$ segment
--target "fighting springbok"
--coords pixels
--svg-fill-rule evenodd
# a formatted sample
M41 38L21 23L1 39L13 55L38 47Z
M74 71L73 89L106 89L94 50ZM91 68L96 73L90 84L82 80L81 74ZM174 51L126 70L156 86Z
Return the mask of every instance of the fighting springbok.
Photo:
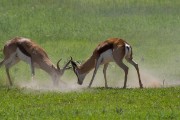
M70 61L66 63L64 67L62 69L59 67L59 63L61 59L57 62L57 67L52 63L47 54L42 48L31 40L27 38L19 37L15 37L6 43L3 50L4 58L0 63L0 67L3 65L5 65L7 77L8 77L9 83L12 87L12 81L9 73L9 69L14 65L18 63L21 60L29 64L31 69L32 79L34 78L35 72L35 67L43 70L49 74L52 77L53 83L56 87L58 84L58 82L60 78L63 74L65 70L69 68L68 66L70 62Z
M71 58L71 63L73 67L73 70L76 75L78 79L78 84L82 85L84 79L87 74L95 67L92 78L90 82L89 87L91 87L93 81L97 71L100 65L104 64L103 72L105 81L105 85L106 89L108 87L107 83L106 72L109 62L115 62L119 67L123 69L125 73L124 84L123 88L126 88L127 78L128 72L128 68L123 62L123 58L124 58L131 64L136 68L139 80L140 89L141 88L143 88L143 85L141 81L138 65L134 60L133 62L132 51L132 47L125 41L121 39L117 38L112 38L100 43L95 49L93 53L89 59L82 64L81 65L77 65Z

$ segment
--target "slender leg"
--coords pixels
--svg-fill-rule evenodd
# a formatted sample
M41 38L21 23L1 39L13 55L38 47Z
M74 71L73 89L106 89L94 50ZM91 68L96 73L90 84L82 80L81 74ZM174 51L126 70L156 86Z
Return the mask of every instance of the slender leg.
M104 64L103 72L105 81L105 88L108 88L106 75L106 71L109 64L110 63L105 63L107 64Z
M59 83L59 82L55 76L52 77L53 82L53 86L56 87L58 87Z
M32 58L30 64L31 68L32 80L33 81L34 81L35 69L34 68Z
M95 66L95 70L94 70L92 78L88 87L90 88L94 79L95 76L97 72L97 68L98 69L101 62L101 59L98 59L96 62Z
M139 70L138 64L134 61L132 60L134 59L126 59L128 62L134 66L136 70L138 75L140 88L143 88L143 85L141 81Z
M12 81L10 77L9 70L8 66L6 66L6 72L10 86L12 86L13 85ZM5 58L4 60L0 62L0 67L4 64Z
M9 82L10 86L14 85L13 84L9 73L9 69L14 65L18 63L20 61L16 56L16 59L15 57L13 61L9 61L7 64L5 61L4 65L5 63L6 72ZM8 61L8 60L7 59L7 61Z
M125 53L125 48L123 47L119 47L116 49L114 49L113 53L113 57L116 64L124 70L125 75L124 80L124 84L123 88L126 88L127 79L128 71L128 67L124 64L122 60L123 60Z
M121 61L118 65L123 69L125 73L124 84L123 88L126 88L127 80L128 71L128 67Z
M9 82L10 86L14 85L13 84L11 78L10 79L9 69L10 68L6 67L6 72Z

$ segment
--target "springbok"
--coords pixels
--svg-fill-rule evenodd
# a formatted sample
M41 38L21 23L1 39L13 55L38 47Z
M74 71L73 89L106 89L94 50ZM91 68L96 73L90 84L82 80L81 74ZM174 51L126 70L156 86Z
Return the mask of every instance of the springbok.
M9 83L12 87L13 84L9 73L9 69L14 65L18 63L21 60L29 64L31 69L32 79L34 78L35 72L35 67L43 70L49 74L52 77L53 83L56 87L58 84L58 82L60 78L63 74L65 70L69 68L68 66L70 62L70 61L66 63L64 67L61 69L59 66L59 61L60 63L61 59L57 62L57 67L52 63L47 54L41 47L29 39L27 38L19 37L15 37L6 43L3 50L4 58L0 63L0 67L3 65L5 65L7 77L8 77Z
M83 81L84 80L86 75L95 67L92 78L90 82L89 87L91 87L93 81L97 71L100 65L104 64L103 72L105 81L105 85L106 89L108 87L107 83L106 72L109 62L114 62L120 67L124 70L125 73L124 84L123 88L126 88L127 78L128 72L128 68L123 62L123 58L124 58L131 64L136 68L139 80L140 89L141 88L143 88L143 85L141 81L138 65L134 60L133 62L132 51L132 47L125 41L119 38L112 38L100 43L95 49L93 53L89 59L82 64L81 65L77 65L73 60L71 56L71 63L73 67L73 70L76 75L78 79L78 84L82 85Z

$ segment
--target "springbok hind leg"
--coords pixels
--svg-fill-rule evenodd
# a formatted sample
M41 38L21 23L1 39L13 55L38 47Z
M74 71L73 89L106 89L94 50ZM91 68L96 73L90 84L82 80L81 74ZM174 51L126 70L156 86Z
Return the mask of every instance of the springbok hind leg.
M7 64L5 63L6 59L2 60L0 63L0 67L5 64L6 70L6 72L10 86L14 85L12 83L11 77L10 79L9 69L9 65L11 64Z
M107 81L106 72L108 65L108 63L104 64L103 72L105 81L105 88L108 88Z
M128 71L128 67L122 62L122 59L114 59L116 64L121 68L124 70L125 75L124 80L124 84L123 88L126 88L127 80Z
M7 60L4 62L6 70L6 72L10 86L14 85L13 84L9 73L9 69L20 61L19 58L15 57L17 58L13 58L15 59L12 61ZM7 63L7 61L8 61L8 62Z
M9 82L10 86L14 85L13 84L9 73L9 69L10 68L6 67L6 72Z
M9 69L6 64L6 72L10 86L14 85L13 84L11 78L10 79ZM4 60L0 62L0 67L4 64Z
M116 62L120 68L121 67L124 71L125 75L124 80L124 84L123 88L126 88L127 80L128 71L128 67L121 61L117 63L118 62Z
M124 56L120 56L123 55L125 53L124 48L125 47L121 47L119 48L114 50L113 53L113 57L115 62L119 67L123 69L125 74L124 79L124 84L123 88L126 88L127 80L128 71L128 67L122 62L124 61L122 61Z
M134 61L133 60L133 59L128 58L130 59L126 58L127 61L134 66L137 72L139 81L140 88L143 88L143 85L141 81L139 69L138 64Z

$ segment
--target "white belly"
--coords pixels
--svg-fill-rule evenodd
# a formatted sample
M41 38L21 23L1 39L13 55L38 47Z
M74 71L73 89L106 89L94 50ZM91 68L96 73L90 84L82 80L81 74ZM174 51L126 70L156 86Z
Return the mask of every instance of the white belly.
M102 53L101 54L99 58L101 62L101 64L110 63L108 62L113 62L114 60L112 53L112 49L111 51L110 49Z
M16 53L18 58L23 61L29 64L31 64L31 58L23 53L21 51L19 48L17 48Z

